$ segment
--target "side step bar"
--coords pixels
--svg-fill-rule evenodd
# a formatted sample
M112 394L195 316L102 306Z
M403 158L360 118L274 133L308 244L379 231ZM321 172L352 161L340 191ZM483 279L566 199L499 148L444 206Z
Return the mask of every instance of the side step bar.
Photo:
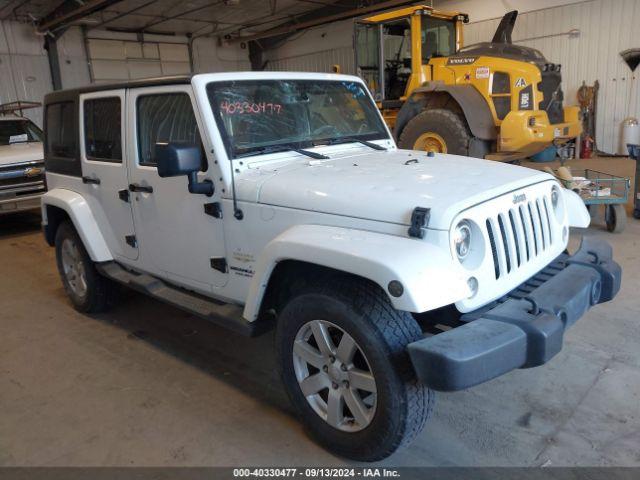
M106 262L95 265L99 272L104 276L112 280L206 320L245 336L256 336L269 330L272 322L266 321L249 322L242 317L243 310L241 306L219 302L180 288L172 286L150 275L144 274L138 274L125 269L115 262Z

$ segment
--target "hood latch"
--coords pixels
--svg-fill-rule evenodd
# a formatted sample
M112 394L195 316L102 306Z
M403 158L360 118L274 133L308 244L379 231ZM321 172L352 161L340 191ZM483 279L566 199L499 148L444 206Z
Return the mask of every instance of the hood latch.
M429 222L430 216L430 208L420 207L415 207L412 213L411 218L411 225L407 232L410 237L420 238L420 239L424 238L425 233L423 229L427 227Z

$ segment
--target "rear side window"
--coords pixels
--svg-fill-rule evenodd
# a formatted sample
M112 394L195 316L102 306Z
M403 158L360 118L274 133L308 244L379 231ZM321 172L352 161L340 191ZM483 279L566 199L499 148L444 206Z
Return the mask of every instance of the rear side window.
M46 128L47 126L46 143L47 151L50 156L61 158L67 158L71 159L76 157L77 139L77 134L75 130L74 108L75 106L73 102L62 102L48 105L46 113Z
M104 98L92 99L84 101L84 132L86 156L88 159L121 163L122 159L121 130L121 101L119 97Z
M160 143L178 142L200 146L203 151L202 160L203 158L202 172L207 170L206 157L189 95L185 93L169 93L165 94L147 95L137 98L137 124L139 164L149 166L156 166L155 155L155 144Z

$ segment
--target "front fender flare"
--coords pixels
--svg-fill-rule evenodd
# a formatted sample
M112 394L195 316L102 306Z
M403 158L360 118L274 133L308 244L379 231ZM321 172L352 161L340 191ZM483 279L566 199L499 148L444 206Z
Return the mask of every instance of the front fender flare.
M256 320L260 311L260 306L271 275L278 262L289 260L302 261L348 273L371 280L382 288L396 309L418 313L453 303L469 295L470 291L462 268L457 266L448 250L421 240L366 231L318 225L298 225L290 228L271 241L264 249L257 262L253 279L248 294L243 316L250 321ZM387 288L391 280L400 281L405 289L400 298L389 295Z
M568 223L570 227L585 228L589 227L591 220L590 215L581 197L576 193L568 189L562 189L564 194L565 203L567 210Z
M87 202L84 197L76 192L65 189L57 188L47 192L42 197L42 205L43 225L47 225L47 211L46 207L50 205L61 209L67 213L80 237L91 259L95 262L102 262L114 260L111 253Z

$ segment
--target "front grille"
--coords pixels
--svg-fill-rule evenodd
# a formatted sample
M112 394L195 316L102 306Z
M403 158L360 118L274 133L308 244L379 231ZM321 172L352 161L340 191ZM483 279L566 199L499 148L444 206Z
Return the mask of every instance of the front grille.
M539 110L546 110L551 124L564 123L563 100L563 93L560 87L561 81L561 74L557 71L548 71L546 72L542 72L542 81L538 84L538 88L543 94L544 98L539 104Z
M39 182L41 183L44 182L44 176L45 175L41 174L33 177L21 177L9 179L4 179L0 178L0 190L6 189L8 188L17 187L34 183Z
M541 196L535 199L523 202L519 205L497 214L486 219L487 232L492 253L495 275L496 279L501 278L517 270L542 255L552 247L554 241L551 224L552 220L552 210L550 206L550 199L546 196Z
M6 167L0 168L0 198L5 199L11 197L30 195L46 190L44 168L42 162L35 162L24 165ZM42 173L31 176L27 176L28 170L32 167L42 168Z

